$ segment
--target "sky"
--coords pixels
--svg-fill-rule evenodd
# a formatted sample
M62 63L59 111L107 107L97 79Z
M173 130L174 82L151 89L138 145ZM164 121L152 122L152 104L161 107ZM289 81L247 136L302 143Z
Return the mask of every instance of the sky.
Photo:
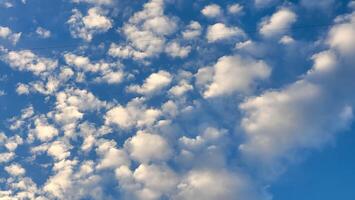
M9 200L207 200L315 200L353 200L355 196L355 163L353 155L355 151L354 94L355 78L355 0L345 0L158 0L0 0L0 199Z

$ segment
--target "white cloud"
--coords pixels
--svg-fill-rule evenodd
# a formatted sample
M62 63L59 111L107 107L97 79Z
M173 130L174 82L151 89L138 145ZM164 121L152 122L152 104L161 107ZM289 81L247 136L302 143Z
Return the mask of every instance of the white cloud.
M0 26L0 38L6 39L10 41L11 42L15 45L19 40L20 38L22 33L14 33L10 28L6 27Z
M228 172L224 170L216 170L202 169L200 170L194 170L189 172L178 186L178 194L172 199L181 200L197 199L210 200L221 199L228 200L232 200L237 197L241 199L254 200L267 199L253 190L252 186L248 180L242 176Z
M63 160L70 156L70 151L69 151L71 147L67 144L62 141L57 140L57 141L52 142L49 146L48 150L47 151L48 155L52 156L55 160Z
M55 110L51 113L51 117L60 125L66 136L72 136L79 120L81 120L86 112L96 112L103 108L106 108L107 104L103 101L100 101L95 95L90 92L86 90L82 90L73 88L72 88L62 91L56 94L56 105Z
M150 0L148 3L144 4L143 10L135 13L128 21L128 23L125 23L121 31L126 37L128 44L116 44L112 43L108 53L112 56L124 58L129 58L131 57L137 60L140 60L156 56L164 51L165 41L165 36L170 35L176 31L177 27L177 22L172 18L168 17L164 15L164 1L160 0Z
M207 37L208 42L216 42L216 41L228 39L234 37L239 39L245 37L245 35L244 31L237 27L229 27L222 23L216 23L216 24L209 26L207 32L206 39Z
M22 176L24 175L26 171L21 165L17 164L12 164L10 165L5 167L5 171L11 175L14 176Z
M51 140L51 139L59 134L58 130L53 126L48 124L48 123L45 118L37 118L34 123L35 124L35 128L33 130L34 134L36 135L39 140L43 141L47 141Z
M127 88L128 91L133 92L140 94L148 95L152 95L160 91L164 88L171 84L171 80L172 82L172 77L170 73L166 71L162 70L159 71L155 73L153 73L148 77L145 80L143 84L144 85L138 86L140 85L132 85Z
M28 50L23 50L21 51L11 51L2 55L1 54L1 59L5 62L10 65L11 68L21 71L29 71L35 74L36 75L46 75L57 67L58 63L57 61L49 58L41 57Z
M111 169L117 168L123 165L129 166L130 165L130 161L125 151L116 148L116 143L113 141L104 141L99 143L97 148L96 151L101 158L102 158L100 162L97 166L97 169L102 169L113 168Z
M184 58L188 56L191 50L191 46L180 46L180 44L176 42L172 42L166 45L165 52L170 56L174 58L177 57Z
M245 144L240 146L241 151L249 156L257 159L267 165L277 165L278 159L283 158L291 159L297 149L303 149L318 148L331 140L335 131L345 128L352 117L348 114L342 114L349 111L349 107L341 104L335 104L328 108L326 101L331 101L321 86L310 83L307 81L301 80L280 91L273 91L267 92L260 96L246 100L240 107L245 114L241 125L246 132L248 138ZM318 99L323 99L322 103ZM327 110L323 109L327 106Z
M343 54L351 55L355 55L354 53L355 51L355 40L354 36L355 32L355 12L353 12L353 13L344 17L338 17L335 22L340 23L340 24L333 26L330 31L326 42L329 46L336 49L342 53Z
M187 29L182 32L183 38L188 40L196 38L201 35L202 29L202 27L199 22L195 21L191 21L189 25L185 28Z
M29 91L29 86L25 84L19 83L16 88L16 90L17 94L21 95L25 94L29 94L30 90Z
M0 163L5 163L9 162L15 157L15 153L11 152L6 152L8 153L0 153Z
M48 30L42 27L37 27L36 32L37 35L39 35L39 37L43 38L47 38L51 37L51 32Z
M274 37L279 36L289 31L290 30L288 30L297 19L297 15L291 10L287 8L281 8L270 17L262 21L260 25L260 33L265 37Z
M235 14L233 15L240 14L243 12L243 6L237 3L235 4L229 5L228 8L228 12L231 14Z
M115 125L123 129L129 129L133 127L144 127L149 126L154 124L161 115L161 111L157 109L151 108L147 108L144 104L144 99L135 98L128 103L125 107L119 105L110 109L106 114L104 118L105 118L105 124L111 125Z
M206 6L201 10L201 12L202 14L207 17L212 18L218 17L222 15L222 10L220 6L216 4L211 4Z
M205 98L216 97L216 96L227 95L237 92L243 92L241 93L249 92L255 84L256 80L262 80L266 79L270 76L271 70L269 66L263 61L259 60L255 60L251 58L245 58L238 55L228 56L221 57L215 65L213 69L215 74L209 79L213 81L208 85L207 89L203 94Z
M90 8L88 11L88 15L84 16L82 14L79 10L76 9L72 10L73 14L69 19L67 22L69 24L70 28L71 35L75 38L81 38L87 41L91 41L93 37L95 34L104 33L108 31L108 30L112 28L112 20L107 17L106 17L101 9L97 7L93 7L95 8Z
M118 62L114 62L110 63L103 60L97 61L99 62L94 63L90 61L89 57L82 56L71 53L66 53L64 56L65 61L68 65L73 66L80 72L82 71L86 73L96 74L95 75L94 81L97 82L104 82L110 84L117 84L122 82L124 77L124 72L123 72L121 64Z
M169 145L165 139L161 136L156 134L147 133L142 131L138 131L136 135L125 142L125 148L129 153L129 154L133 159L143 163L148 163L151 161L155 161L164 160L168 159L172 152L171 151Z
M193 86L186 81L185 80L181 80L179 84L173 87L169 90L169 93L177 97L180 96L184 95L187 92L193 90Z
M289 36L286 35L282 37L279 41L279 43L286 45L287 45L291 44L295 42L293 38Z

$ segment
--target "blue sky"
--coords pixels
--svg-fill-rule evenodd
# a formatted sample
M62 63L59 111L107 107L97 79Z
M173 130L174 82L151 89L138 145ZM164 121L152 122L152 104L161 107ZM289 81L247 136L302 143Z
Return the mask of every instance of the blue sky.
M194 1L178 0L0 0L0 199L23 199L44 200L48 199L177 200L275 200L294 199L351 200L355 197L354 149L354 116L355 96L353 92L355 69L355 1L317 0L228 0L218 1L198 0Z

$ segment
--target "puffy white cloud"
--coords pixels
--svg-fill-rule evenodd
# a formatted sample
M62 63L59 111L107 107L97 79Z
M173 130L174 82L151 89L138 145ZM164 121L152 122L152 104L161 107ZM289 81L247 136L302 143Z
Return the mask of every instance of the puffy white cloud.
M251 58L246 57L242 57L238 55L232 56L225 56L220 58L213 68L214 72L212 77L208 77L212 82L208 85L206 90L203 94L205 98L215 97L218 96L231 94L235 92L243 92L241 93L249 92L252 88L257 80L262 80L266 79L270 76L271 70L269 66L263 61L259 60L255 60Z
M124 24L122 31L128 41L127 44L119 45L112 43L108 53L112 56L124 58L129 58L131 57L138 60L142 60L142 59L156 56L164 51L165 41L165 36L169 35L176 31L177 27L176 21L172 18L168 17L164 15L164 1L160 0L152 0L145 4L143 10L136 13L129 19L128 23Z
M172 42L166 45L165 52L169 55L174 58L177 57L184 58L188 56L191 50L191 46L180 46L180 44L176 42Z
M205 16L210 18L214 18L222 15L222 10L220 6L216 4L212 4L205 6L201 11L201 13Z
M69 151L71 147L67 144L62 141L61 141L58 140L51 143L48 148L47 153L55 159L58 160L63 160L70 156L70 151Z
M7 137L4 133L0 133L0 145L4 145L7 150L11 152L14 152L18 146L19 144L20 146L23 142L23 139L18 135L13 136L11 137Z
M286 45L287 45L291 44L295 42L293 38L289 36L286 35L284 36L280 39L279 43Z
M73 14L67 22L69 24L70 28L71 35L75 38L81 38L87 41L91 41L94 35L97 34L106 32L110 29L112 28L112 22L108 17L104 15L103 11L99 8L97 7L93 7L95 8L90 8L88 11L88 15L84 16L82 14L79 10L75 9L73 11L72 10Z
M39 140L43 141L47 141L51 140L51 139L59 134L58 130L53 126L48 124L48 123L45 118L37 118L34 123L35 123L35 127L33 131L36 136L37 136Z
M266 199L267 198L253 190L253 186L251 185L250 181L242 176L228 172L224 170L217 170L202 169L191 171L184 177L182 181L178 186L178 193L172 199L181 200L197 199L212 200L219 199L232 200L236 198L254 200Z
M90 112L98 111L102 108L105 108L107 105L107 103L98 99L95 95L90 92L86 90L82 90L73 88L71 88L64 91L62 91L56 94L56 107L53 113L51 113L52 117L56 122L62 126L61 128L64 130L65 135L72 136L73 132L75 129L79 120L83 118L85 111L92 111Z
M181 96L183 95L187 92L193 90L193 86L186 81L185 80L181 80L179 84L173 87L169 90L169 93L173 95L179 97L177 96Z
M241 38L245 37L245 35L244 31L237 27L229 27L222 23L216 23L216 24L209 26L207 32L206 39L207 37L208 42L216 42L216 41L228 39L233 37L237 38Z
M270 17L262 21L260 25L260 30L259 30L262 35L266 37L274 37L279 36L287 32L288 32L288 30L291 26L297 19L297 15L291 10L287 8L282 8L277 11Z
M55 164L54 169L56 173L48 179L43 188L44 191L47 192L55 197L59 198L63 198L64 196L69 195L68 190L72 187L73 183L72 179L73 173L73 167L78 163L75 161L71 161L63 160Z
M342 53L343 54L350 54L354 55L355 49L355 36L354 38L355 30L355 11L351 14L343 17L338 17L335 22L340 23L337 25L332 27L330 31L326 43L331 47L336 49Z
M6 152L8 153L0 153L0 163L5 163L10 161L15 157L15 153L11 152Z
M124 73L119 62L114 63L110 63L106 62L103 60L101 60L95 63L92 63L88 57L78 55L70 53L65 53L64 58L67 64L71 66L74 66L79 72L82 71L87 73L91 73L96 75L95 79L93 80L96 82L104 82L110 84L117 84L122 82L124 77Z
M155 73L153 73L148 77L146 78L144 82L141 86L137 85L132 85L127 88L128 91L146 95L152 95L160 91L164 88L171 84L171 80L172 82L172 77L170 73L166 71L162 70L159 71Z
M42 38L47 38L51 37L51 32L48 30L42 27L37 27L36 32L37 36L38 35Z
M196 38L201 35L202 29L202 27L199 22L195 21L191 21L190 23L182 33L183 38L188 40Z
M0 38L6 39L10 41L11 42L15 45L19 40L20 38L22 33L14 33L10 28L6 27L0 26Z
M133 159L143 163L147 163L151 161L160 160L164 160L168 159L171 154L172 153L168 143L167 142L162 136L155 134L147 133L142 131L138 131L136 135L125 142L125 149L127 149L129 153L129 154Z
M175 192L175 189L179 179L178 175L167 166L163 164L163 165L150 164L152 165L142 164L137 167L133 173L127 166L122 166L115 171L117 178L123 190L135 199L146 200L156 200L161 199L162 196L171 196L171 194Z
M13 176L20 176L24 175L26 171L21 165L17 164L12 164L8 166L7 166L4 168L6 172Z
M116 148L116 146L115 142L111 141L104 141L100 143L99 143L97 148L96 151L102 158L100 162L97 166L97 170L98 169L117 168L123 165L128 166L130 165L130 161L127 154L123 150L119 149Z
M16 90L17 94L21 95L25 94L29 94L30 90L29 91L29 86L25 84L19 83L16 88Z
M310 73L314 72L319 73L324 72L324 73L333 71L337 64L337 59L335 53L331 51L323 51L312 56L312 58L314 62L314 64L312 68L309 72Z
M353 119L353 99L352 90L348 85L353 85L353 79L351 74L354 73L352 61L342 63L352 57L349 52L335 45L330 49L316 54L312 56L314 63L312 67L302 79L285 87L275 91L268 91L257 97L250 98L240 105L240 108L244 114L241 124L247 135L247 139L240 147L241 151L250 159L254 160L258 160L272 168L278 166L279 162L292 159L300 150L314 149L318 149L334 139L336 133L348 128L349 124ZM345 84L339 84L337 77L341 76ZM330 30L330 35L339 26L335 25ZM351 43L353 39L352 37L347 37L347 42ZM328 38L325 42L333 41ZM340 26L349 25L348 22ZM339 100L338 95L344 97ZM345 18L351 17L351 15L346 15Z
M248 137L247 142L239 147L242 151L252 157L256 157L267 164L274 165L278 158L289 158L293 156L291 152L300 149L319 148L331 139L335 131L346 127L352 115L343 113L349 111L349 106L334 104L331 108L326 105L329 97L325 95L324 91L320 86L301 80L280 91L273 91L267 92L258 97L249 99L239 106L246 113L241 125L246 132ZM323 103L319 103L319 99L323 99ZM327 111L323 108L328 107Z
M58 63L57 61L49 58L41 57L28 50L23 50L21 51L10 51L1 56L1 59L8 64L12 68L21 71L28 71L33 73L36 75L46 75L57 67Z
M151 108L147 108L144 104L144 99L135 98L128 103L125 107L119 105L112 108L106 113L105 117L105 123L109 125L115 125L123 129L129 129L133 127L144 127L149 126L154 124L161 115L161 111L157 109Z
M243 6L237 3L235 4L229 5L228 8L228 12L231 14L235 14L233 15L237 14L241 14L243 11Z
M225 129L221 130L219 130L213 127L207 127L202 134L195 137L196 138L191 138L184 136L180 138L179 139L179 143L185 148L190 150L194 150L202 147L206 145L212 144L215 145L214 143L221 139L226 133L226 131Z

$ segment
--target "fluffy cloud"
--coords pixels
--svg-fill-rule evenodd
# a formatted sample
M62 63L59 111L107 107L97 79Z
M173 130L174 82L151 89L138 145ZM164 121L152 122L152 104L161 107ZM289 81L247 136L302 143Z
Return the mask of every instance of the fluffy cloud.
M169 55L174 58L177 57L183 58L187 57L191 50L191 46L180 46L180 44L176 42L172 42L166 45L165 52Z
M137 98L132 100L124 107L120 105L116 106L112 108L106 113L105 118L105 123L109 125L115 125L123 129L129 129L135 127L144 127L149 126L154 124L161 115L161 111L157 109L151 108L147 108L144 104L144 99Z
M71 88L56 94L56 106L54 112L51 113L51 117L59 124L64 132L64 134L68 136L72 136L79 120L83 118L84 112L89 111L93 112L98 111L102 108L104 108L107 106L106 102L100 100L90 92L83 90Z
M250 91L254 85L256 80L264 80L270 76L271 70L269 66L263 61L259 60L255 60L251 58L245 58L238 55L232 56L225 56L220 58L213 68L213 77L199 78L197 79L208 79L212 81L207 87L203 94L205 98L216 97L218 96L231 94L235 92L240 92L244 93ZM201 73L197 76L204 76Z
M186 175L182 181L178 186L178 193L173 199L179 200L198 199L210 200L219 199L232 200L237 197L243 199L254 200L267 199L261 195L256 192L258 191L253 191L252 186L248 180L242 176L235 174L223 170L215 170L203 169L201 170L194 170L190 172Z
M341 23L331 28L326 43L331 47L336 49L342 53L345 54L350 55L350 54L354 55L355 49L355 41L354 37L355 31L355 12L352 13L352 14L340 17L339 16L336 20L336 22Z
M112 63L106 62L103 60L97 61L99 62L94 63L87 57L78 55L71 53L67 53L63 56L67 64L74 67L77 71L86 73L90 73L95 75L94 81L97 82L104 82L110 84L117 84L122 82L124 77L124 72L123 72L121 64L118 62Z
M41 118L39 118L35 120L35 129L33 130L34 134L38 137L39 140L43 141L47 141L51 140L51 139L59 134L58 130L54 127L48 124L45 119Z
M279 36L287 32L288 32L288 30L295 21L296 23L297 16L293 11L287 8L281 8L270 17L262 21L260 25L260 30L259 30L262 35L266 37L274 37Z
M41 57L28 50L23 50L21 51L9 51L9 52L2 55L1 54L1 59L14 69L21 71L28 71L33 73L36 75L45 75L56 68L58 64L59 63L55 60L43 57Z
M145 4L144 5L144 9L134 14L129 20L122 28L122 32L126 37L128 45L123 45L112 44L109 50L109 54L116 57L127 58L133 57L134 59L141 60L145 58L153 57L159 54L164 51L165 41L165 36L170 35L175 32L177 28L177 24L174 19L164 15L164 0L152 0Z
M216 24L209 26L207 32L206 39L207 37L208 42L216 42L216 41L228 39L233 37L237 38L241 38L245 37L245 33L240 28L236 27L229 27L222 23L216 23Z
M170 196L174 192L179 179L177 174L165 165L161 165L151 164L152 165L145 164L141 164L133 173L127 166L123 166L115 170L116 176L123 190L128 193L136 199L145 200L155 200L160 199L164 196Z
M98 169L117 168L124 165L124 166L128 166L130 165L130 161L128 158L127 154L122 150L116 148L116 146L115 142L111 141L103 141L103 142L99 144L96 150L97 152L102 158L100 162L97 166L97 170Z
M346 86L352 84L353 80L349 74L353 74L352 62L347 62L350 57L348 51L336 45L332 45L334 31L343 26L351 26L350 21L339 26L335 25L330 31L329 36L326 41L330 45L331 49L313 55L314 64L312 68L302 79L279 90L266 92L260 96L247 99L240 107L244 114L241 124L247 135L247 141L239 147L249 158L257 159L261 162L272 168L278 165L281 159L291 160L296 153L301 150L319 148L330 142L334 138L336 133L347 128L353 119L353 103L354 96L350 93L351 89ZM346 45L352 42L352 37L345 37L342 44ZM335 77L340 77L348 84L339 84ZM338 95L345 97L338 100ZM348 32L337 32L342 35ZM346 62L342 63L340 56Z
M147 133L142 131L139 131L135 136L127 140L125 144L125 147L128 151L131 157L139 162L148 163L151 161L160 160L166 160L171 155L171 151L169 145L165 139L161 136L156 134Z
M21 165L17 164L11 164L13 165L6 166L5 169L6 172L13 176L20 176L24 175L26 171L25 170L22 166L21 168Z
M151 95L158 92L169 85L170 85L171 81L172 81L172 77L170 73L166 71L162 70L159 71L155 73L153 73L147 78L145 80L142 86L134 85L132 85L127 88L128 91L146 95Z
M0 38L6 39L10 41L11 42L15 45L19 40L20 38L22 33L14 33L10 28L6 27L0 26Z
M50 31L46 29L41 27L37 27L36 32L37 35L42 38L47 38L51 37L51 33Z
M243 11L243 6L239 4L236 3L236 4L229 5L228 8L228 12L231 14L235 14L233 15L237 14L241 14Z
M70 28L71 35L75 38L81 38L87 41L91 41L94 35L97 34L107 32L111 27L112 29L112 23L110 19L104 15L103 11L99 8L97 7L93 7L95 8L90 8L88 11L88 15L84 16L82 14L79 10L76 9L72 10L73 14L69 19L67 22L69 24Z
M186 31L185 29L182 34L184 39L187 39L188 40L196 38L201 35L202 29L202 27L199 22L195 21L191 21L189 25L186 27Z
M209 5L208 5L201 10L201 13L205 16L210 18L214 18L222 15L222 10L220 6L216 4L211 4Z

